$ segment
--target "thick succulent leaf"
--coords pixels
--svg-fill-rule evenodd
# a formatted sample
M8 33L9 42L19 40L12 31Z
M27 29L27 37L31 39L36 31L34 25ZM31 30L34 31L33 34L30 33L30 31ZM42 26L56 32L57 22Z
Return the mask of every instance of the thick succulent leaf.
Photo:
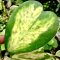
M56 14L55 14L52 12L48 11L42 12L43 8L41 4L39 2L35 1L28 1L26 2L25 2L14 11L11 16L8 23L6 28L5 41L5 46L8 52L12 53L10 54L20 53L32 51L41 47L47 43L47 42L51 40L57 31L58 27L58 22Z

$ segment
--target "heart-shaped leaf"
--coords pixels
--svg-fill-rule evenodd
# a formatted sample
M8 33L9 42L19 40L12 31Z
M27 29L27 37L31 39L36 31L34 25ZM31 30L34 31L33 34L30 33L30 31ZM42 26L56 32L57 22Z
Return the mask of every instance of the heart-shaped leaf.
M58 22L56 14L50 11L41 12L43 11L43 7L42 7L41 3L40 3L36 1L28 1L26 2L25 2L14 11L11 16L7 24L5 38L5 46L8 52L12 53L10 54L20 53L32 51L41 47L47 43L47 42L51 40L56 33L58 28Z

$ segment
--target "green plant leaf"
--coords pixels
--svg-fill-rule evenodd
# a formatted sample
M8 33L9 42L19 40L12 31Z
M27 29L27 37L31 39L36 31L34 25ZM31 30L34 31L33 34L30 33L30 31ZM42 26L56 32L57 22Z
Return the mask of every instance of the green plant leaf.
M60 57L60 50L58 50L55 55L59 57Z
M3 44L1 44L1 49L2 51L5 50L5 45Z
M44 50L51 50L52 48L52 46L47 44L45 45L44 46Z
M48 45L50 45L54 48L57 48L58 44L57 40L54 38L52 38L51 41L48 42Z

